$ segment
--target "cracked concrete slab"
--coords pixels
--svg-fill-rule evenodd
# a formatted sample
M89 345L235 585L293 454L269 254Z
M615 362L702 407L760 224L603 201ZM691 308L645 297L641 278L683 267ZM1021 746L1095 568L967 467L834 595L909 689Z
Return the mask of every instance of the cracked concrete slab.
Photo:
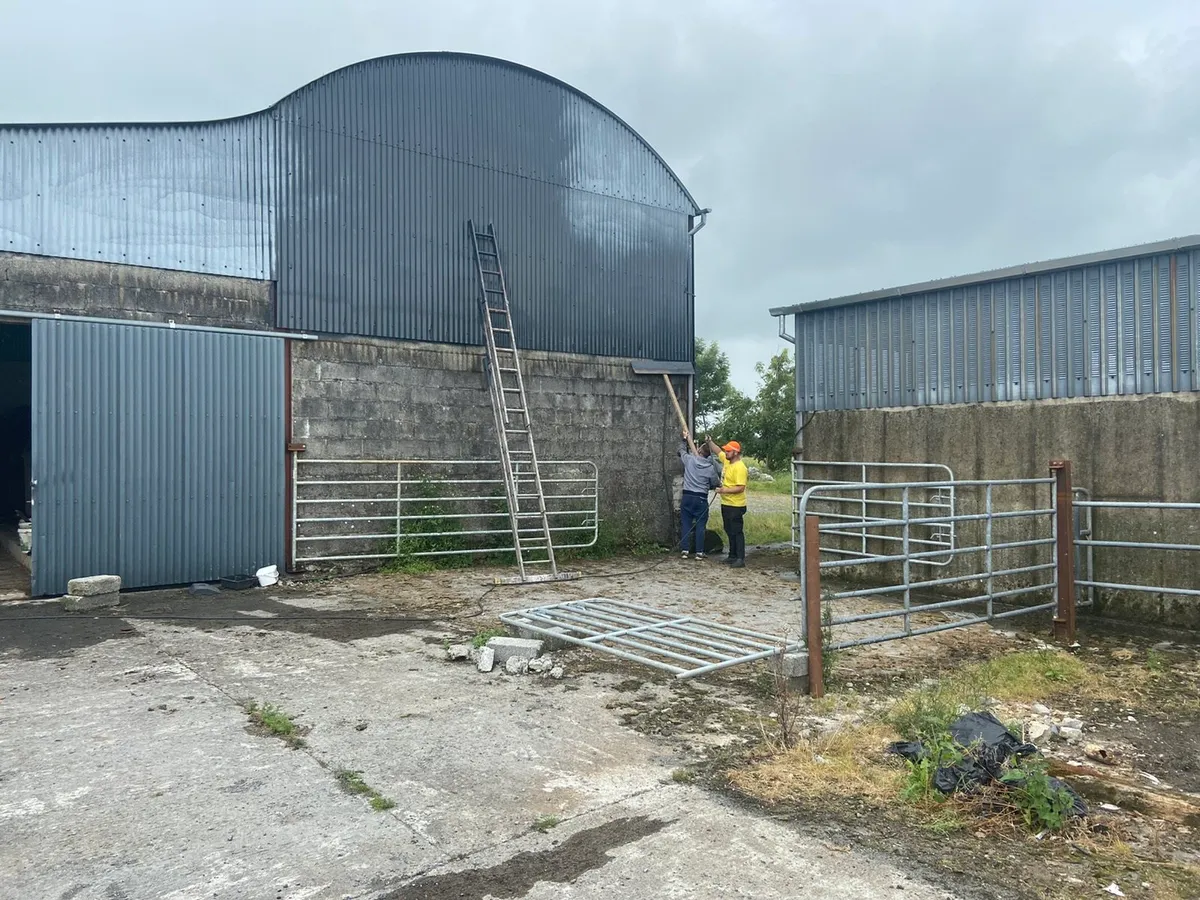
M0 650L0 896L111 900L115 897L234 898L600 897L616 890L629 897L891 897L899 884L908 898L945 898L951 895L892 861L856 851L831 851L818 839L670 777L676 760L660 744L621 725L602 677L553 679L478 673L473 665L444 661L439 626L364 627L362 638L335 640L287 627L264 631L255 622L225 623L208 631L196 622L95 620L99 635L56 639L51 621L43 638L28 634ZM250 726L242 701L275 704L302 726L304 746L297 749ZM380 813L338 785L340 769L360 772L363 782L396 805ZM540 834L532 826L545 816L562 822ZM287 603L270 607L284 618Z

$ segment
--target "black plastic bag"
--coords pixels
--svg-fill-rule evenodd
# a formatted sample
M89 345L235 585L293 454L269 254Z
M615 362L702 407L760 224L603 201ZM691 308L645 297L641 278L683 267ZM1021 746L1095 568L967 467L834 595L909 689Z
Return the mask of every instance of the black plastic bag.
M950 725L948 731L955 744L964 752L962 760L952 766L942 766L935 771L932 781L935 788L943 794L971 793L1001 778L1007 761L1038 754L1038 749L1034 745L1022 742L1007 729L1005 725L988 712L973 712L960 717ZM921 741L902 741L889 745L888 752L899 755L913 763L918 763L927 758L928 752ZM1071 815L1083 817L1088 813L1087 805L1071 787L1058 779L1051 777L1049 782L1052 787L1064 789L1073 799ZM1014 786L1020 784L1010 778L1007 783Z

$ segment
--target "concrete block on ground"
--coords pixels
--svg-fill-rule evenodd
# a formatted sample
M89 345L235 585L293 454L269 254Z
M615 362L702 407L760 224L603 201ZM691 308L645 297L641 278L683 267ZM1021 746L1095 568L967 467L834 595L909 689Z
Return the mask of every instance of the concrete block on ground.
M529 671L530 660L526 658L517 656L511 656L505 662L505 670L508 675L522 675Z
M570 642L553 636L535 632L525 628L516 628L517 633L520 638L530 640L540 640L543 644L543 650L549 652L565 650L572 646ZM564 628L556 628L547 629L555 634L564 635L568 633Z
M536 640L514 637L493 637L487 643L487 647L494 651L496 665L503 665L512 657L521 657L527 660L536 658L541 655L544 642L540 640Z
M81 596L70 594L62 597L62 605L65 611L83 611L101 608L115 607L119 605L120 595L116 593L106 593L97 595Z
M121 589L121 577L114 575L97 575L73 579L68 582L67 595L78 597L87 597L118 593Z
M470 657L471 647L469 644L452 644L446 648L446 656L448 660L465 660Z
M528 671L533 674L544 674L550 672L554 667L553 659L548 655L533 659L528 662Z
M783 655L780 662L783 675L790 678L803 677L807 677L808 673L808 669L809 657L807 652L790 652Z
M479 672L485 673L491 672L495 664L495 654L491 647L485 647L480 650L476 664Z

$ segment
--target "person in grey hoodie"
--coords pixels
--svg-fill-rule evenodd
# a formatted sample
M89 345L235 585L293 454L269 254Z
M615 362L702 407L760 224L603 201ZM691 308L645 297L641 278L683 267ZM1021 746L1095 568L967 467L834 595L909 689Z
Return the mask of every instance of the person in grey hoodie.
M687 558L694 547L694 559L704 559L704 543L709 512L709 492L721 485L722 470L719 464L711 457L707 439L699 449L693 441L689 431L684 428L679 453L683 468L683 486L680 511L681 517L681 541L682 557Z

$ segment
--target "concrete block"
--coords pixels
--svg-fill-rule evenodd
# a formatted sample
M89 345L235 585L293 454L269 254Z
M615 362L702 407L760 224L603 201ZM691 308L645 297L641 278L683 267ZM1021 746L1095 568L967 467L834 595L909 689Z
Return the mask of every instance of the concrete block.
M807 677L809 657L807 652L792 652L783 654L781 662L782 674L790 678Z
M121 577L114 575L97 575L73 579L68 582L68 594L77 597L86 597L118 593L121 589Z
M456 661L457 660L465 660L469 658L472 648L469 644L453 644L446 648L446 656L448 660Z
M72 595L67 595L62 598L62 605L65 611L84 611L101 608L115 607L119 605L120 595L116 593L107 593L84 596Z
M485 673L491 672L495 664L495 654L491 647L485 647L480 650L476 664L479 672Z
M547 655L530 660L527 667L530 674L545 674L551 671L554 667L553 658Z
M503 665L512 657L521 657L527 660L536 658L541 655L544 641L513 637L493 637L487 643L487 647L493 650L496 664Z
M530 660L526 658L518 656L512 656L507 659L504 664L506 673L510 675L522 675L529 671Z
M522 628L517 629L519 637L529 640L542 642L544 652L549 652L565 650L571 646L570 642L559 638L538 633ZM556 634L565 635L567 630L560 628L551 628L550 631Z

